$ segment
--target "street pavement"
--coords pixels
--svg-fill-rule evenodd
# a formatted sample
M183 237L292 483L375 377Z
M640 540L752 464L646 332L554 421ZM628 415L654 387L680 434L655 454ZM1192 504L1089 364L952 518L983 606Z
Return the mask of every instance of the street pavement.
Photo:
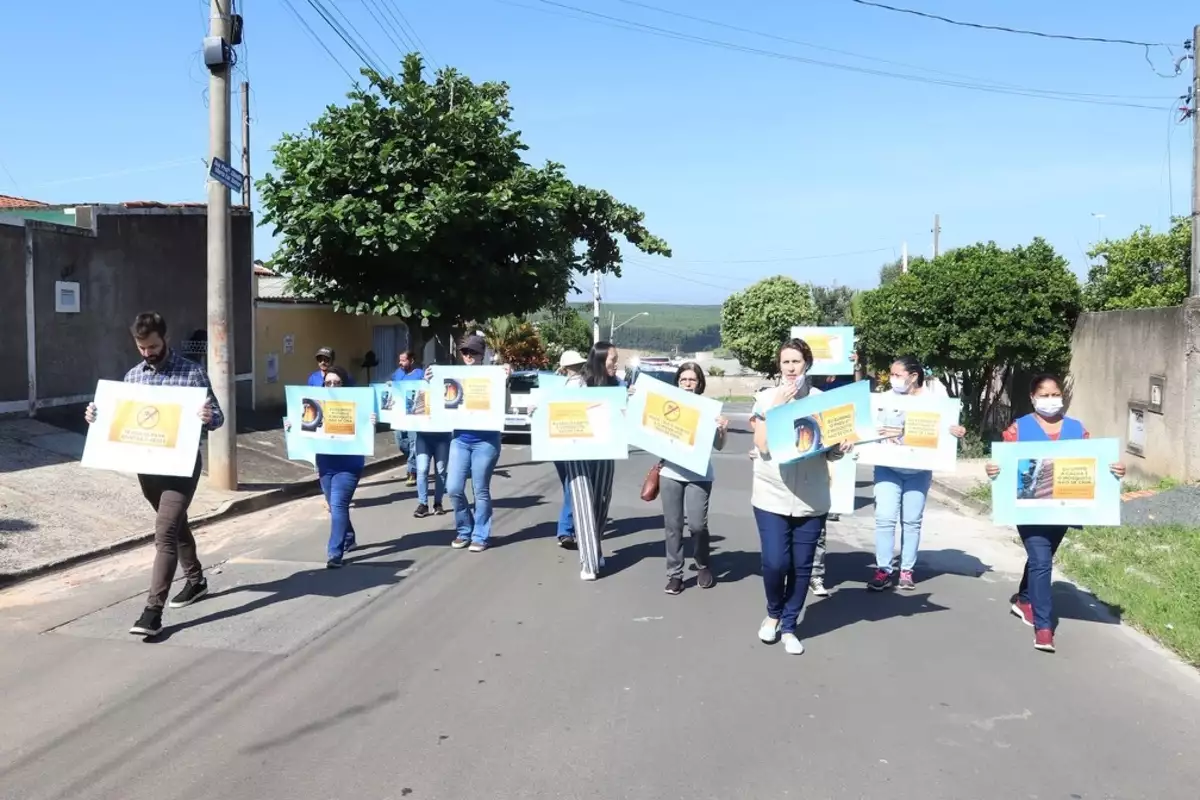
M1006 613L1021 555L1007 533L947 507L931 504L917 592L868 595L864 586L873 562L870 488L864 471L857 514L830 526L829 598L810 601L799 631L809 650L797 658L755 639L763 608L757 539L748 506L749 438L739 432L717 461L712 516L717 587L666 596L660 509L637 498L650 458L641 454L618 466L606 574L594 584L579 581L577 556L553 543L561 490L549 465L529 463L527 447L506 445L494 488L499 504L493 548L482 555L450 550L450 516L415 521L413 495L398 470L365 481L352 516L363 548L341 572L323 569L327 521L315 497L209 527L200 541L214 595L188 609L168 612L165 635L147 643L125 633L141 608L151 550L143 548L0 592L0 796L5 800L374 800L762 798L1194 799L1200 780L1200 679L1063 584L1058 585L1060 653L1048 656L1031 649L1032 631Z

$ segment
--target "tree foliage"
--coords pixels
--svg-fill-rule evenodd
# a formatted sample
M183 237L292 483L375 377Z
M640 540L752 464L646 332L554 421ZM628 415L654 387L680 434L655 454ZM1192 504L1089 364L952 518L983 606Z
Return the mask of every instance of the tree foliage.
M778 347L789 337L791 326L816 324L817 310L813 303L811 288L785 276L776 276L764 279L728 297L722 307L721 341L744 367L773 377L778 371Z
M1180 305L1188 295L1191 264L1190 248L1191 240L1190 221L1185 217L1175 217L1168 232L1154 233L1149 226L1142 226L1126 239L1100 241L1088 253L1089 258L1101 260L1091 267L1083 291L1084 308L1089 311L1100 311Z
M952 250L933 261L910 262L910 270L887 285L863 294L856 322L858 341L872 368L885 367L893 358L910 353L945 377L952 393L962 398L966 422L982 434L998 390L1014 372L1044 370L1061 373L1069 366L1071 333L1080 310L1080 288L1066 261L1039 237L1030 244L1005 250L991 242Z
M547 315L537 323L538 333L550 359L557 360L565 350L575 350L583 354L587 353L592 343L592 330L590 324L572 307L563 307L556 309L551 309Z
M431 84L422 77L422 58L412 54L405 59L400 81L364 69L370 87L350 92L347 106L331 105L305 133L284 135L273 150L276 171L258 181L267 223L272 223L281 242L273 262L288 272L294 289L348 311L385 313L411 319L436 318L443 325L467 319L529 313L573 291L574 273L592 271L620 275L619 236L646 253L671 254L666 244L643 227L643 213L606 193L571 183L559 163L531 166L521 156L527 148L511 125L511 110L506 83L475 83L452 69L442 69Z
M548 365L549 360L537 330L527 319L513 315L506 315L490 320L484 330L488 347L496 354L500 363L510 364L517 369L543 369Z
M856 292L848 287L836 285L828 287L813 285L811 289L813 302L816 308L817 320L815 324L823 326L842 326L850 324L852 303Z
M879 285L884 286L893 282L902 275L904 266L902 258L897 258L880 266L879 277ZM927 261L923 256L911 256L909 259L909 268L911 269L914 264Z

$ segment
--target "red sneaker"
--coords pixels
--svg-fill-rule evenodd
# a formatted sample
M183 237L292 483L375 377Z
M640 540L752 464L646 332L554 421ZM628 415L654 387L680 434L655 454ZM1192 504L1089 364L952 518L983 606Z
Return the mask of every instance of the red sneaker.
M1022 601L1018 598L1014 598L1011 607L1011 613L1020 619L1028 626L1034 627L1034 620L1031 603Z
M1051 653L1055 652L1055 648L1053 631L1046 629L1040 629L1035 631L1035 640L1034 645L1035 649L1045 652Z

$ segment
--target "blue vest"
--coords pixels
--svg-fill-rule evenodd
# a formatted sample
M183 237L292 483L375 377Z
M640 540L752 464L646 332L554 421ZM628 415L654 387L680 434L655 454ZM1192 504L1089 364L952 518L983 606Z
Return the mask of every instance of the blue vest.
M1039 425L1035 414L1028 414L1016 420L1017 432L1017 438L1019 442L1036 441L1052 441L1043 428ZM1083 439L1085 430L1081 422L1071 417L1064 417L1060 431L1059 441Z

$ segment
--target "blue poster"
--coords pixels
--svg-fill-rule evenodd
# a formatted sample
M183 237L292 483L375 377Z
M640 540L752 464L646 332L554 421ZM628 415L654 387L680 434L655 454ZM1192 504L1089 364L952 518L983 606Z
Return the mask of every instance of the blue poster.
M867 381L861 381L826 392L811 393L806 398L792 401L769 410L766 415L768 447L772 459L779 463L790 463L822 453L842 443L878 439L872 424L869 385Z
M628 459L627 431L624 416L627 400L627 390L619 387L572 387L556 389L539 389L532 399L536 404L531 419L531 459L535 461L604 460Z
M377 401L375 388L367 387L351 387L333 388L298 386L286 386L287 418L292 425L286 435L289 459L309 461L312 454L361 455L374 456L375 429L371 422Z
M539 372L537 378L537 387L540 389L556 389L566 387L568 379L567 375L562 375L552 372Z
M812 351L813 361L809 374L815 376L842 375L853 375L855 371L855 364L852 358L855 352L855 329L849 326L837 327L796 326L791 329L791 337L805 341Z
M999 442L992 445L992 460L1001 470L992 483L993 522L998 525L1119 526L1121 510L1121 481L1111 473L1110 466L1119 461L1120 443L1118 439L1085 439L1053 442Z

